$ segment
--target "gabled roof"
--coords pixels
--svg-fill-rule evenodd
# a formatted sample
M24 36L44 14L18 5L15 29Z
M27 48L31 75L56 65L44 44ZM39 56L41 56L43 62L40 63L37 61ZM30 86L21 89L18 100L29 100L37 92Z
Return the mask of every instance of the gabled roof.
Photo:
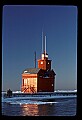
M22 73L23 75L23 73L28 74L37 74L38 73L40 69L38 68L29 68L25 69Z

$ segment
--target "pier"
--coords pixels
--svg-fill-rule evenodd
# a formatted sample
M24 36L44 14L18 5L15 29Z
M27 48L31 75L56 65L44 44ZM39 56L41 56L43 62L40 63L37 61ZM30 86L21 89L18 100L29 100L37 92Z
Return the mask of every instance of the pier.
M66 92L45 92L31 93L21 93L23 92L19 93L13 93L13 91L11 96L6 95L8 94L6 93L4 93L3 97L9 98L14 97L21 97L25 98L28 97L26 98L31 99L34 98L32 99L36 98L38 99L39 98L46 98L44 99L50 98L48 99L53 98L55 98L68 96L69 97L78 95L77 94L77 92L68 92L64 91Z

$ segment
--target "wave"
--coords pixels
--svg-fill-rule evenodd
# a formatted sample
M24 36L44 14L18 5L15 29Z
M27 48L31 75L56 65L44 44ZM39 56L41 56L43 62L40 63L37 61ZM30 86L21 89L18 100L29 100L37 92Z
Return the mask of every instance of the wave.
M47 102L43 101L45 102L41 101L37 101L29 100L25 100L21 99L23 100L19 99L12 99L14 98L10 99L4 99L3 97L2 103L15 104L21 104L19 105L26 104L38 104L36 105L43 104L48 104L59 103L57 102Z
M49 104L58 103L54 101L55 102L51 102L52 99L52 101L55 100L57 97L58 99L63 98L73 98L77 96L54 96L56 97L52 96L52 98L50 97L18 97L4 98L2 96L2 103L16 104L21 104L19 105L24 104ZM44 101L44 102L43 103L43 101ZM46 102L45 103L45 101L46 101Z
M24 101L19 101L11 103L12 104L18 104L22 105L23 104L38 104L36 105L44 104L48 104L59 103L57 102L48 102L36 101L32 101L22 100Z

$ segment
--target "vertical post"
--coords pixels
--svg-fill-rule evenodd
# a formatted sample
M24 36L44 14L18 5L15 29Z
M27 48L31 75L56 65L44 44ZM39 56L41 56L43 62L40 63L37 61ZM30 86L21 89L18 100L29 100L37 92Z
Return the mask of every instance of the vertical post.
M45 53L45 37L43 33L43 53Z
M43 52L43 30L42 32L42 54Z
M46 54L46 35L45 37L45 56Z
M34 66L36 69L36 50L35 52L35 57L34 62Z

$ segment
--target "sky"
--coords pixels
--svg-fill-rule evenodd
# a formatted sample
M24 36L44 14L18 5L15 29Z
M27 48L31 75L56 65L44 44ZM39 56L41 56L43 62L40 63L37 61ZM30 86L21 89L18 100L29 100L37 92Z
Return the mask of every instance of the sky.
M42 50L42 30L46 36L46 40L47 52L49 57L52 61L52 68L55 72L56 73L55 86L55 90L72 90L77 89L77 17L78 15L77 6L53 5L4 5L3 7L2 22L2 90L6 90L10 88L12 90L19 90L21 89L22 79L22 71L27 68L34 68L34 53L36 50L36 56L37 60L41 58Z

